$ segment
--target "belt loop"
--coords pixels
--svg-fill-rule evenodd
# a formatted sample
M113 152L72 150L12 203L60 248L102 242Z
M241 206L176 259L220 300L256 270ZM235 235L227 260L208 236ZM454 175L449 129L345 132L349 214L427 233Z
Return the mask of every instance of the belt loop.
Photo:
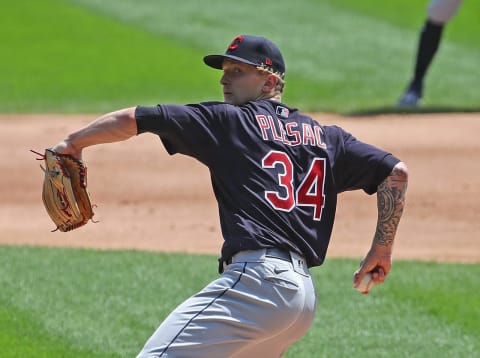
M224 272L225 264L224 266L225 262L221 256L218 260L219 264L218 262L218 273L221 274Z
M290 253L294 270L296 272L304 276L309 277L310 275L305 258L292 251Z

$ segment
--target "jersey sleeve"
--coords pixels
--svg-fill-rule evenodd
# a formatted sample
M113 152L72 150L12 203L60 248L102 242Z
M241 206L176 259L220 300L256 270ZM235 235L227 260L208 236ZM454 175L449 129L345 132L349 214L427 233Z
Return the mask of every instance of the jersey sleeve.
M220 136L217 135L222 119L225 118L225 104L221 103L211 102L202 104L188 105L159 105L147 107L143 106L137 106L135 112L135 116L137 123L137 134L150 132L158 135L167 151L171 155L177 153L188 155L197 158L202 162L207 163L213 150L219 145Z
M335 183L337 188L337 192L341 192L351 190L363 189L368 194L374 194L377 190L378 185L390 174L393 168L400 160L390 153L371 145L358 140L349 133L344 131L337 127L339 136L337 146L338 150L333 167L333 172Z

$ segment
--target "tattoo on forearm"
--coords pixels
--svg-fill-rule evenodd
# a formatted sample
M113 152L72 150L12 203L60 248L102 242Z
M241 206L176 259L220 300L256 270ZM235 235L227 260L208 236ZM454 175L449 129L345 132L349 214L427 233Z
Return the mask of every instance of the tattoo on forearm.
M378 217L378 221L374 239L375 244L383 246L392 246L395 235L403 210L405 202L405 197L407 186L407 177L405 172L395 167L392 172L379 186L377 192Z

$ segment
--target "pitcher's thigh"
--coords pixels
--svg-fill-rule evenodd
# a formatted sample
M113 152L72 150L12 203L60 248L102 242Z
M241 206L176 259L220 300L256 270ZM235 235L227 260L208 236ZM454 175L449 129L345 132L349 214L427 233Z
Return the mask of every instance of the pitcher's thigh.
M277 335L292 324L302 313L301 311L305 305L305 292L302 280L298 280L294 271L287 272L280 269L275 272L276 267L256 264L239 263L230 265L226 272L218 279L214 281L197 294L184 302L171 313L147 342L139 357L197 357L232 356L248 347L254 346Z

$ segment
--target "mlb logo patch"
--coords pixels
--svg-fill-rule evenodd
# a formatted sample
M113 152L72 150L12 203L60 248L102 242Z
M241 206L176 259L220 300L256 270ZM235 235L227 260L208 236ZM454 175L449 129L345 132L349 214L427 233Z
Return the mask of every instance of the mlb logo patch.
M283 118L288 118L289 114L289 110L286 108L281 106L277 106L276 108L276 112L277 116L279 116Z

